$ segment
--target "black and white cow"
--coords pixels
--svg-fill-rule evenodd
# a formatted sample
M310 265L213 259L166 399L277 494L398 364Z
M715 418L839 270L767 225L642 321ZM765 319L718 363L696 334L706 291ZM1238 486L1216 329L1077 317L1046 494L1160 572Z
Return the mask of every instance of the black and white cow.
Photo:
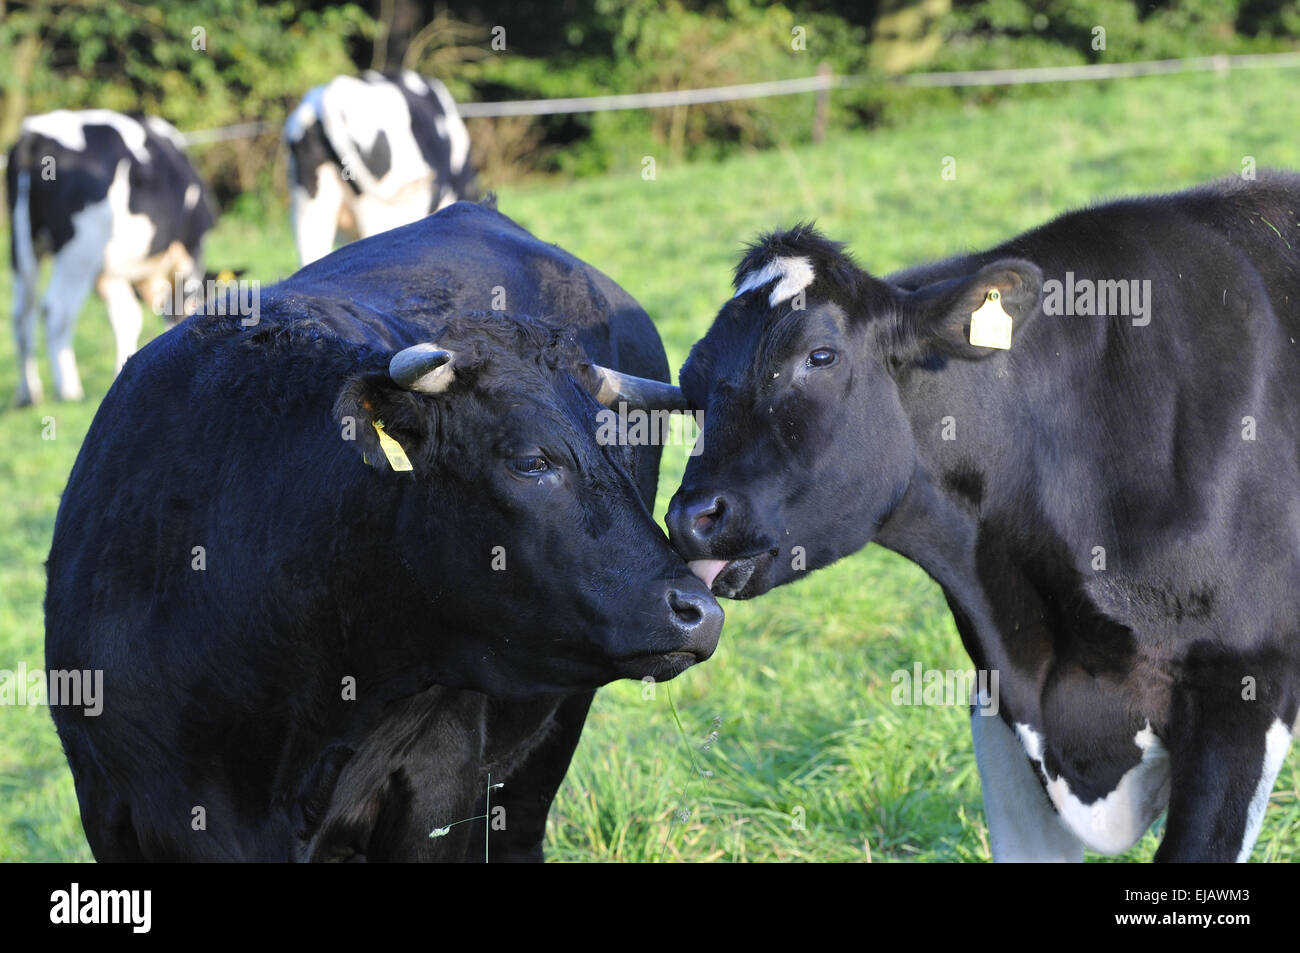
M491 777L491 859L540 859L546 815L579 737L594 688L620 677L668 679L713 653L723 613L651 518L661 448L598 442L599 400L648 407L680 405L657 332L642 308L607 276L485 207L460 203L422 221L347 246L262 293L259 321L201 315L147 344L123 369L98 411L63 494L48 563L46 662L50 672L103 671L100 714L55 704L52 712L73 772L87 838L98 860L423 860L483 858L484 824L460 822L483 813Z
M1167 809L1159 860L1246 860L1297 722L1300 683L1300 176L1274 173L1253 181L1229 179L1174 195L1126 200L1068 214L992 249L876 279L808 226L764 236L735 270L735 292L680 372L690 405L706 408L702 454L691 458L666 518L674 544L718 596L752 598L876 541L918 563L942 586L972 661L999 674L999 708L974 706L971 719L993 854L999 860L1081 859L1083 847L1112 854L1128 848ZM971 344L970 334L1008 347Z
M360 77L341 76L309 91L286 124L292 220L301 260L306 265L331 251L339 229L367 237L414 221L459 200L474 200L477 194L468 133L444 84L408 71L386 76L369 70Z
M180 319L173 302L179 297L192 309L200 299L203 238L215 221L208 191L185 154L182 140L173 126L156 117L133 118L108 110L60 111L26 118L8 160L7 187L10 211L15 333L19 365L18 404L41 401L43 390L35 356L39 260L45 254L53 254L53 268L43 303L55 390L61 399L78 400L83 394L73 349L75 323L85 299L93 286L106 303L115 338L117 370L136 349L142 326L141 297L157 312ZM172 292L177 281L183 286L180 296Z

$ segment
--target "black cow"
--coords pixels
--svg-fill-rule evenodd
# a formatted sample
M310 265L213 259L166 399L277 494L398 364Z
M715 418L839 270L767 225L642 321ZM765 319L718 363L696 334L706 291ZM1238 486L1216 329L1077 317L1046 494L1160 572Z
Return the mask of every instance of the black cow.
M11 223L15 336L19 363L18 404L41 401L43 390L35 356L39 258L50 253L55 258L43 306L55 389L61 399L79 399L83 393L73 350L76 319L92 285L104 299L116 341L117 370L136 349L143 321L137 292L156 312L178 320L201 302L202 242L215 220L209 193L185 154L183 142L173 126L156 117L134 118L107 110L61 111L24 118L19 139L10 152L6 176Z
M506 787L492 794L492 858L539 860L546 813L574 749L595 687L621 677L668 679L714 651L722 612L651 519L659 449L598 444L596 399L667 407L679 402L655 328L634 300L604 275L485 207L461 203L417 223L350 245L265 292L257 319L198 316L152 342L127 364L102 404L76 462L58 514L48 566L46 660L49 671L104 671L101 715L56 705L52 711L74 775L87 837L97 859L396 860L482 858L482 822L459 823L482 812L489 779Z
M285 125L285 139L289 153L289 172L293 227L303 265L330 252L339 229L365 237L411 222L456 201L478 198L474 167L470 159L470 137L448 91L441 82L406 71L389 75L367 70L360 78L341 76L309 91Z
M736 291L680 372L683 394L706 413L702 455L690 459L667 518L671 539L716 594L747 599L837 560L873 540L919 563L943 588L965 646L978 669L999 672L999 719L977 697L971 722L995 859L1081 859L1083 846L1110 854L1125 850L1168 808L1159 860L1243 860L1249 855L1296 722L1300 684L1300 176L1274 173L1253 181L1230 179L1170 196L1131 199L1068 214L992 249L876 279L808 226L763 237L736 270Z

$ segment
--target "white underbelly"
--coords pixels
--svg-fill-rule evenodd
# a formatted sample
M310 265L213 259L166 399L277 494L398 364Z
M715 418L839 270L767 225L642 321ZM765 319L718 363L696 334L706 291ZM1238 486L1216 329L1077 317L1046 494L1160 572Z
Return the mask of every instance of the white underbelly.
M1117 854L1134 845L1167 806L1170 792L1170 768L1168 752L1151 730L1149 724L1134 737L1134 743L1142 752L1141 761L1123 775L1115 788L1105 796L1087 804L1071 792L1068 781L1062 777L1053 778L1042 765L1043 738L1029 725L1017 724L1016 730L1025 751L1044 773L1048 795L1066 827L1088 848L1104 854Z

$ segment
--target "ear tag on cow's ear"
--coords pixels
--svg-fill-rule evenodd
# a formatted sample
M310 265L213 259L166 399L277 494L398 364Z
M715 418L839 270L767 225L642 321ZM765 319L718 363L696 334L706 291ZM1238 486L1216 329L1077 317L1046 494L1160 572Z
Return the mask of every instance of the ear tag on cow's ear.
M984 301L978 309L971 314L970 327L970 343L975 346L1003 349L1010 349L1013 321L1002 307L1000 291L995 288L989 290Z
M400 444L383 430L382 423L378 420L374 420L373 424L379 439L381 447L393 470L398 472L413 471L413 466Z

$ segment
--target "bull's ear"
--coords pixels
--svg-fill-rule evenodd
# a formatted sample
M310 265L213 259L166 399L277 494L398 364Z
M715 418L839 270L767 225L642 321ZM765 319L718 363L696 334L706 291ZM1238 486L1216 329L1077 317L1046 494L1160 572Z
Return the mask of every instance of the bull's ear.
M1041 269L1033 263L1018 259L1001 259L982 268L974 274L926 285L904 296L901 306L901 340L914 357L922 358L935 354L966 359L980 359L1012 346L1027 324L1040 313L1040 298L1043 280Z
M402 472L414 469L430 458L434 424L432 407L415 393L402 387L381 371L354 376L345 384L336 401L333 414L339 438L354 449L359 461L382 470Z

